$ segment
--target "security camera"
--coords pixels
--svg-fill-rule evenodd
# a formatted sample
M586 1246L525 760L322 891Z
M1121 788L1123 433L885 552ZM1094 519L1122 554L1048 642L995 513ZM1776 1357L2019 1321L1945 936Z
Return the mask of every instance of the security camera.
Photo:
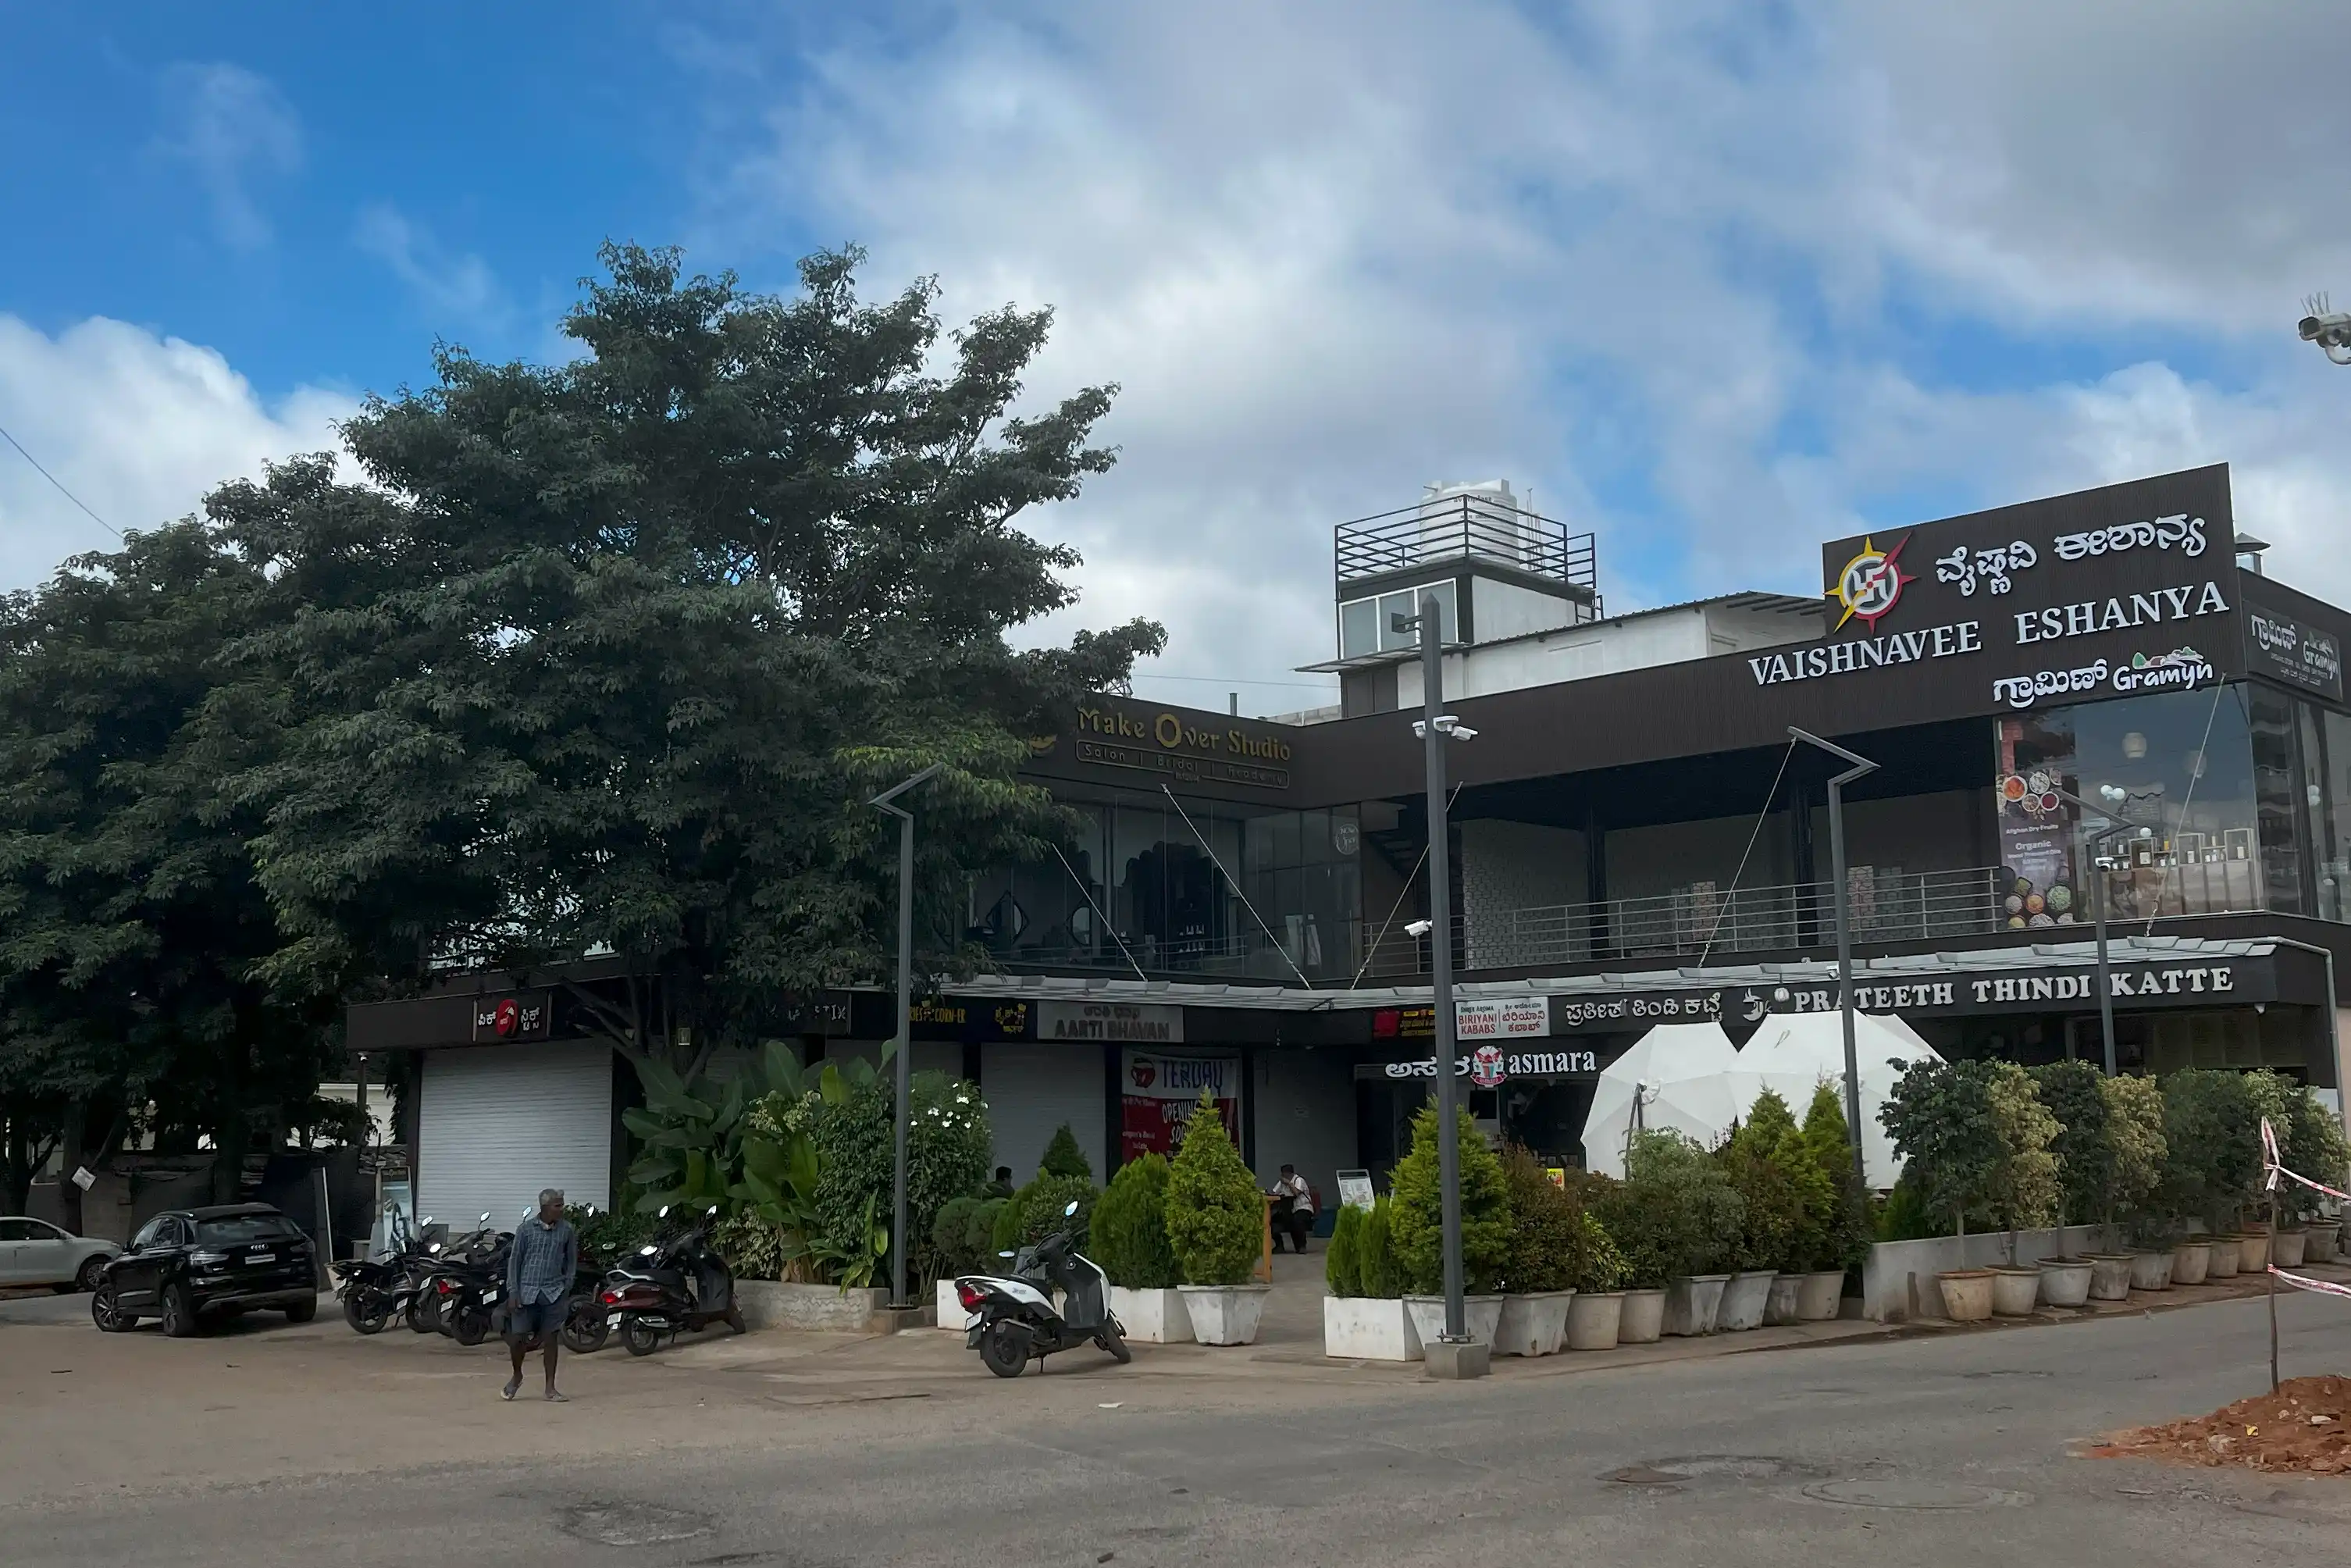
M1433 929L1433 923L1426 918L1408 922L1406 927L1407 934L1416 938L1426 937Z
M2297 325L2302 340L2317 343L2333 362L2351 365L2351 312L2329 310L2326 296L2317 294L2306 301L2307 313Z
M2127 800L2127 791L2121 787L2106 783L2099 788L2100 798L2109 804L2119 806Z
M1416 720L1413 722L1413 729L1416 738L1426 739L1428 725L1432 722L1440 734L1453 739L1466 741L1474 739L1479 732L1471 727L1462 725L1455 715L1438 715L1433 721Z

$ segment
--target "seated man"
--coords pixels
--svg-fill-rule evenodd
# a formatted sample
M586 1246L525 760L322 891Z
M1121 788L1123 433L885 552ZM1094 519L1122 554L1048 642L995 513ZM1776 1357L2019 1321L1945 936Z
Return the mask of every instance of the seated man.
M1307 1250L1307 1239L1311 1231L1316 1211L1311 1188L1289 1163L1280 1166L1280 1176L1270 1196L1276 1199L1273 1214L1273 1250L1280 1253L1285 1235L1290 1239L1295 1252L1302 1256Z

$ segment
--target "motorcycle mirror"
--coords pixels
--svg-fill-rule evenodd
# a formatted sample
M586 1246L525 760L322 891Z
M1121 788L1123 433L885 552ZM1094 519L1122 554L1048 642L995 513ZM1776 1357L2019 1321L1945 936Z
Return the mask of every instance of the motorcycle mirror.
M1065 1218L1073 1217L1078 1210L1079 1205L1077 1201L1073 1200L1065 1207L1064 1213Z
M488 1211L484 1211L479 1217L479 1222L486 1226L492 1217Z
M1014 1251L1008 1249L1000 1251L997 1254L999 1258L1009 1259L1016 1257Z
M640 1256L647 1256L655 1254L657 1250L655 1246L648 1244L640 1249Z
M706 1210L706 1216L714 1218L718 1214L718 1207L713 1204Z
M664 1204L657 1212L657 1218L665 1218L671 1207Z

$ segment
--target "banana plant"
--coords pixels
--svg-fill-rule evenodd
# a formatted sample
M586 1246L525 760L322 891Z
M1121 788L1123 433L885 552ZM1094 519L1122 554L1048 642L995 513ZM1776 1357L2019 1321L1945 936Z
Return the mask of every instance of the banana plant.
M665 1205L722 1205L737 1198L744 1162L748 1107L776 1086L799 1093L803 1070L781 1042L769 1042L758 1060L735 1079L717 1084L699 1073L689 1082L666 1064L651 1059L634 1059L646 1103L622 1110L622 1122L639 1140L638 1155L627 1174L638 1195L634 1206L640 1212L654 1212Z

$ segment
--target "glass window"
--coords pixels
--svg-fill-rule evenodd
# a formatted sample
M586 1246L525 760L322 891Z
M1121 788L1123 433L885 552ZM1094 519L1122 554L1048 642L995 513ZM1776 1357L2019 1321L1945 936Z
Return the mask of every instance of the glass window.
M142 1226L135 1235L131 1244L131 1250L139 1251L167 1244L164 1239L164 1233L170 1221L169 1217L160 1216L152 1218Z
M1378 600L1364 599L1343 603L1340 612L1340 650L1342 658L1354 658L1378 652L1381 645Z
M2250 683L2239 689L2247 695L2260 843L2268 909L2297 915L2304 911L2302 872L2306 839L2305 807L2299 784L2294 699L2282 692Z
M201 1244L215 1246L297 1239L301 1233L284 1214L265 1213L214 1218L202 1220L197 1227L197 1239Z
M0 1242L26 1241L37 1239L47 1239L46 1236L37 1238L33 1230L32 1222L25 1219L0 1219Z
M2338 921L2351 918L2351 716L2325 710L2316 710L2316 743L2305 761L2312 789L2317 789L2320 805L2314 812L2314 835L2318 862L2319 915Z
M1418 630L1400 632L1395 629L1395 616L1416 617L1419 601L1425 594L1433 594L1438 599L1440 639L1447 643L1458 641L1456 582L1450 579L1384 595L1379 599L1378 631L1384 651L1405 651L1418 646Z
M2152 830L2149 838L2118 842L2108 850L2105 881L2111 916L2118 920L2261 909L2264 894L2256 819L2254 779L2246 701L2241 685L2202 691L2169 692L2079 706L2048 716L2069 720L2074 729L2078 794L2103 802L2109 789L2121 791L2119 815Z

